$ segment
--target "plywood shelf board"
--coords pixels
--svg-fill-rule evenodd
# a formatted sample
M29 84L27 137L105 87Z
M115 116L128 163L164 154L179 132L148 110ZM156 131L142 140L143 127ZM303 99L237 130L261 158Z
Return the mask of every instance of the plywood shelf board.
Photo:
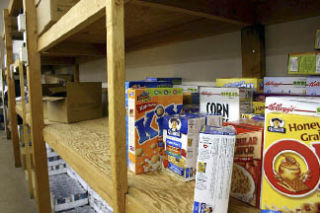
M111 169L110 160L110 145L108 139L108 118L102 118L100 119L85 121L72 124L64 124L58 123L44 127L44 141L48 143L53 149L57 151L66 162L95 190L109 203L113 200L110 197L112 184L110 182L110 173ZM133 205L135 208L128 206L127 207L128 212L136 212L137 208L143 209L143 212L153 212L157 213L166 212L182 212L191 212L193 203L193 198L194 182L185 183L163 173L156 173L144 175L135 175L128 171L128 178L129 186L127 198L127 205ZM247 206L243 203L232 200L229 213L239 213L243 212L254 213L259 212L258 210Z

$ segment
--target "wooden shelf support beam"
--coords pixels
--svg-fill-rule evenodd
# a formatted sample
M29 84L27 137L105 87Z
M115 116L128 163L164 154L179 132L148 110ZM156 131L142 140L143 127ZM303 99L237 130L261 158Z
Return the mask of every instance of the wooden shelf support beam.
M126 136L123 130L126 128L125 121L125 92L124 88L125 78L125 68L124 23L124 0L105 0L106 6L107 51L107 72L108 82L109 126L111 161L111 173L113 184L112 194L113 204L113 209L115 213L125 213L125 198L128 188L127 171Z
M265 29L263 25L257 24L252 26L246 27L241 30L241 38L242 60L242 77L254 77L263 78L265 75L266 69L265 46Z
M7 54L6 61L6 68L7 66L6 73L7 71L6 79L8 87L8 106L11 128L11 136L13 145L13 149L15 162L15 166L17 167L21 167L21 161L19 144L19 140L17 126L17 115L15 109L16 102L14 78L13 77L10 73L10 66L13 62L12 41L12 39L10 35L11 31L10 27L9 26L9 13L7 9L5 9L3 13L4 21L5 42L6 54Z
M34 160L35 180L35 189L38 211L40 213L50 213L51 211L50 194L47 161L47 156L45 144L43 140L43 129L44 125L43 114L42 89L41 82L41 68L40 55L38 51L37 35L36 20L37 22L34 0L24 0L24 10L26 14L27 39L28 61L27 74L29 94L29 99L31 118L31 136Z

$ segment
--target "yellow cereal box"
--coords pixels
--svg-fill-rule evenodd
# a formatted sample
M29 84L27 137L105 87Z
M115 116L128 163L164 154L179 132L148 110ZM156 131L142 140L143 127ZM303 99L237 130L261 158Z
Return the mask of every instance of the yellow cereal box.
M320 171L319 159L320 151L320 118L315 116L301 115L289 113L271 111L266 114L265 129L264 158L263 167L264 171L262 184L261 205L262 209L279 211L286 213L316 213L320 211L320 193L319 189Z
M217 79L216 80L216 86L219 87L227 87L240 88L244 88L253 89L257 92L263 92L263 81L262 79L254 78L219 78Z
M253 103L253 113L256 114L264 114L265 110L265 102L259 101L255 101L251 103Z
M161 159L165 151L162 137L163 133L163 127L162 127L164 116L180 113L183 107L183 90L180 88L146 88L142 89L128 89L128 137L129 169L138 174L154 171L160 169L161 163Z

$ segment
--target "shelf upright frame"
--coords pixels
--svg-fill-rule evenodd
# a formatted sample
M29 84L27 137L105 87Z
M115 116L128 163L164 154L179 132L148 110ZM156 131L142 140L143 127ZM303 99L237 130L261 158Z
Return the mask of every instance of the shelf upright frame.
M4 9L3 13L4 21L5 44L6 52L7 55L6 60L6 79L8 87L8 105L9 113L11 128L11 136L13 148L14 157L14 161L15 167L21 167L21 158L20 153L19 140L17 126L17 116L15 108L16 104L16 102L14 79L13 75L10 71L10 67L13 62L12 37L11 39L11 26L9 13L8 9Z
M126 195L128 188L127 171L126 138L124 131L126 127L125 122L125 91L124 87L125 81L125 56L124 33L124 0L106 0L106 24L107 66L108 88L109 118L110 152L111 150L111 171L113 186L112 191L113 207L114 213L125 213L126 205Z
M40 54L38 51L38 39L36 23L37 22L36 11L34 0L23 0L23 4L26 17L26 32L27 40L26 44L28 53L27 76L29 95L29 99L31 119L31 136L33 152L35 176L35 190L38 212L41 213L50 213L51 211L50 193L49 184L47 160L47 156L45 144L43 140L43 130L44 126L43 111L41 78L41 67Z

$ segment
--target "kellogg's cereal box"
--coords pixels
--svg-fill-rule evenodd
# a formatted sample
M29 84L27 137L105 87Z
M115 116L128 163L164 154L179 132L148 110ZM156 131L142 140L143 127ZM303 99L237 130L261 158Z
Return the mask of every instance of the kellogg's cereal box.
M223 116L225 121L235 121L239 120L242 113L252 113L252 99L253 91L252 89L230 88L220 88L200 87L200 113L214 114Z
M216 86L219 87L226 87L237 88L241 88L254 89L254 91L259 92L263 92L263 88L264 84L263 83L263 79L253 78L220 78L216 79Z
M228 209L229 197L230 192L233 162L235 141L235 131L232 126L220 127L204 126L200 133L199 144L199 150L197 162L197 169L195 187L194 198L193 213L227 213Z
M264 150L263 175L261 199L261 208L279 211L286 213L316 213L320 211L320 193L319 189L320 179L320 166L319 162L320 148L320 118L315 116L302 115L289 113L267 112L265 124L265 137Z
M318 77L309 77L307 78L306 89L306 94L312 96L319 96L320 94L320 78Z
M286 94L301 95L305 95L306 93L306 78L304 77L265 77L264 80L264 93L271 94Z
M133 171L137 174L139 174L160 169L161 165L161 158L164 153L164 147L162 135L164 131L162 127L164 116L180 113L183 107L183 90L179 88L147 88L143 89L128 89L128 127L129 157L129 169Z
M205 125L206 117L193 114L189 114L187 115L177 115L167 116L164 118L163 129L163 140L165 144L166 156L167 159L163 159L163 167L167 170L169 170L169 173L174 175L185 181L193 180L196 172L196 164L198 151L199 135L200 130L203 125Z
M231 189L231 196L249 204L255 207L259 208L260 198L261 177L262 169L262 159L263 137L263 126L255 126L242 122L240 123L226 123L226 125L231 125L235 127L237 133L236 138L234 160Z

